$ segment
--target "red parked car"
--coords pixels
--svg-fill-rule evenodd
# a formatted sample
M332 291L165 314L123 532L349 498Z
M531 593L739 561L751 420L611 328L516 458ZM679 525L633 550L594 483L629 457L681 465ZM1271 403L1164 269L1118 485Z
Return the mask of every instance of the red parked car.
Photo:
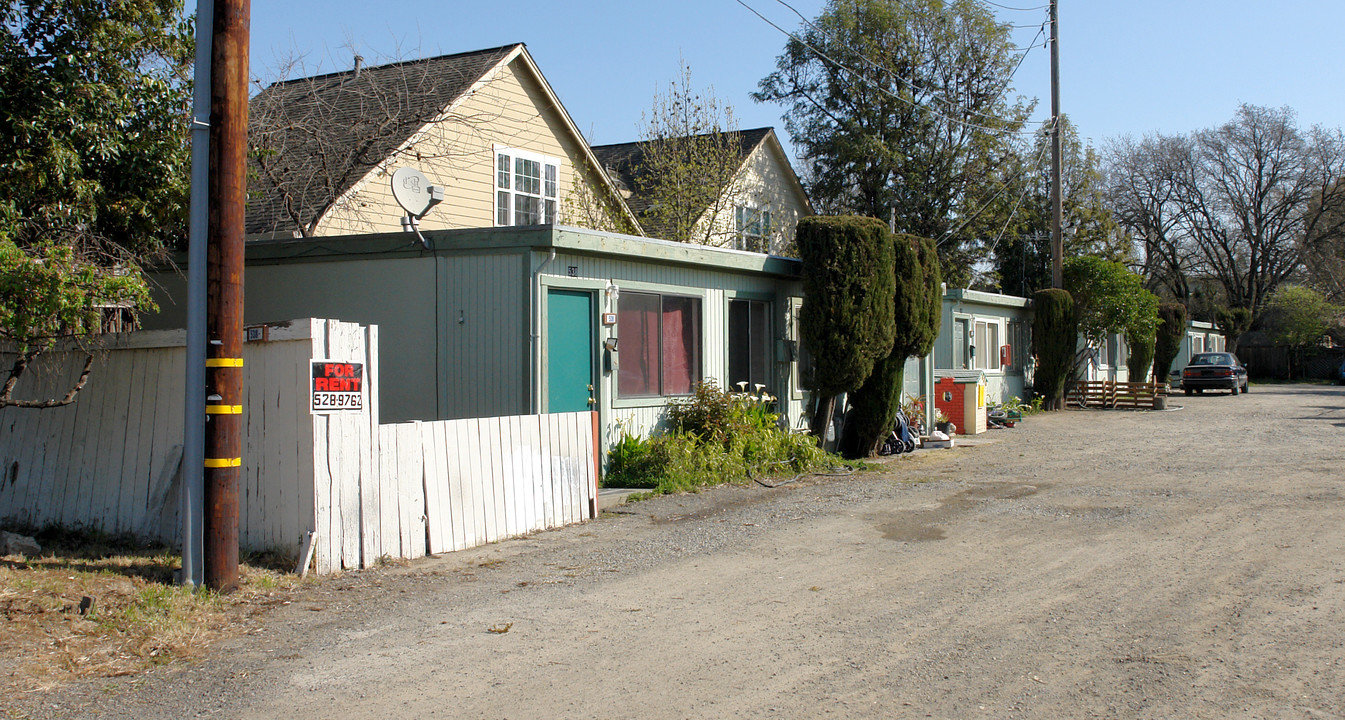
M1235 396L1240 391L1245 394L1248 390L1248 377L1246 368L1234 354L1226 352L1196 353L1182 372L1182 386L1187 396L1204 391L1219 389L1230 390Z

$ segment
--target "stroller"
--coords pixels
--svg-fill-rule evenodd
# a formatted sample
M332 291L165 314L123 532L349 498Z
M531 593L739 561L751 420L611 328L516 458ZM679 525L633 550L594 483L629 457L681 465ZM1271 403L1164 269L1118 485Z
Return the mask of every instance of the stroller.
M879 455L894 455L914 451L916 444L915 440L912 436L909 419L899 407L896 412L894 427L885 439L879 449Z

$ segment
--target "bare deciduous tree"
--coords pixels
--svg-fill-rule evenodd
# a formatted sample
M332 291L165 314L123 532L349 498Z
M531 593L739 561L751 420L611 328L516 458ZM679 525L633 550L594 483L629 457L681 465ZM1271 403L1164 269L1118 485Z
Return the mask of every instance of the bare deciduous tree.
M1138 141L1128 137L1113 141L1108 149L1109 161L1107 184L1107 198L1115 219L1133 238L1140 273L1146 280L1147 289L1184 300L1192 295L1189 278L1198 265L1198 253L1183 225L1183 209L1180 192L1191 172L1193 153L1188 139L1180 136L1150 136Z
M1313 201L1313 206L1309 214L1310 221L1305 232L1304 249L1304 263L1307 279L1313 288L1321 292L1331 301L1337 304L1345 304L1345 179L1339 179ZM1338 173L1336 177L1343 177L1345 173ZM1334 140L1339 143L1339 133Z
M726 245L737 232L731 215L738 204L738 193L734 192L733 181L743 161L738 125L730 106L714 96L712 87L698 92L692 85L690 68L683 62L679 78L670 83L667 94L656 94L650 112L644 116L641 141L642 159L634 171L640 193L650 201L641 218L651 235L677 241L711 245Z
M1221 304L1258 311L1274 289L1301 271L1305 248L1316 238L1333 237L1340 234L1340 223L1329 214L1339 209L1345 193L1338 185L1345 170L1345 146L1339 132L1316 128L1305 134L1297 128L1292 110L1242 105L1230 123L1186 137L1152 137L1140 142L1122 141L1111 146L1111 198L1117 218L1141 243L1146 271L1152 282L1167 287L1177 298L1190 299L1198 279L1213 279L1223 296Z

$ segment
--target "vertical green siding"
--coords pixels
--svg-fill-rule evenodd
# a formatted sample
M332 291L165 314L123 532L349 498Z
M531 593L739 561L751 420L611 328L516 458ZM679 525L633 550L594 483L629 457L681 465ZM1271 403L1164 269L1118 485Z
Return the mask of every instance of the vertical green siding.
M446 317L440 319L446 345L441 350L441 374L446 384L439 419L449 419L524 414L529 412L528 384L530 332L526 259L522 254L443 255L438 258L443 278L443 306Z
M290 261L283 264L249 264L245 274L245 324L272 323L311 317L335 319L380 327L381 411L384 422L434 418L437 378L434 370L435 344L435 282L432 259L426 258L354 258L323 262ZM162 312L144 319L146 329L185 328L185 285L179 276L162 272L152 277L168 294L157 299Z

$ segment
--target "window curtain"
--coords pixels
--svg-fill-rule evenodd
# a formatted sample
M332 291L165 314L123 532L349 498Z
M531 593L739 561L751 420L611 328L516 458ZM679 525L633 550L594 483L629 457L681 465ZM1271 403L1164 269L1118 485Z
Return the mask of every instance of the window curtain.
M618 330L620 358L618 377L618 393L625 396L659 395L659 299L657 295L634 293L622 293L618 314Z
M699 344L699 301L693 298L665 297L663 301L662 321L663 359L663 394L668 395L690 394L695 381L699 380L700 371L699 364L700 351Z

